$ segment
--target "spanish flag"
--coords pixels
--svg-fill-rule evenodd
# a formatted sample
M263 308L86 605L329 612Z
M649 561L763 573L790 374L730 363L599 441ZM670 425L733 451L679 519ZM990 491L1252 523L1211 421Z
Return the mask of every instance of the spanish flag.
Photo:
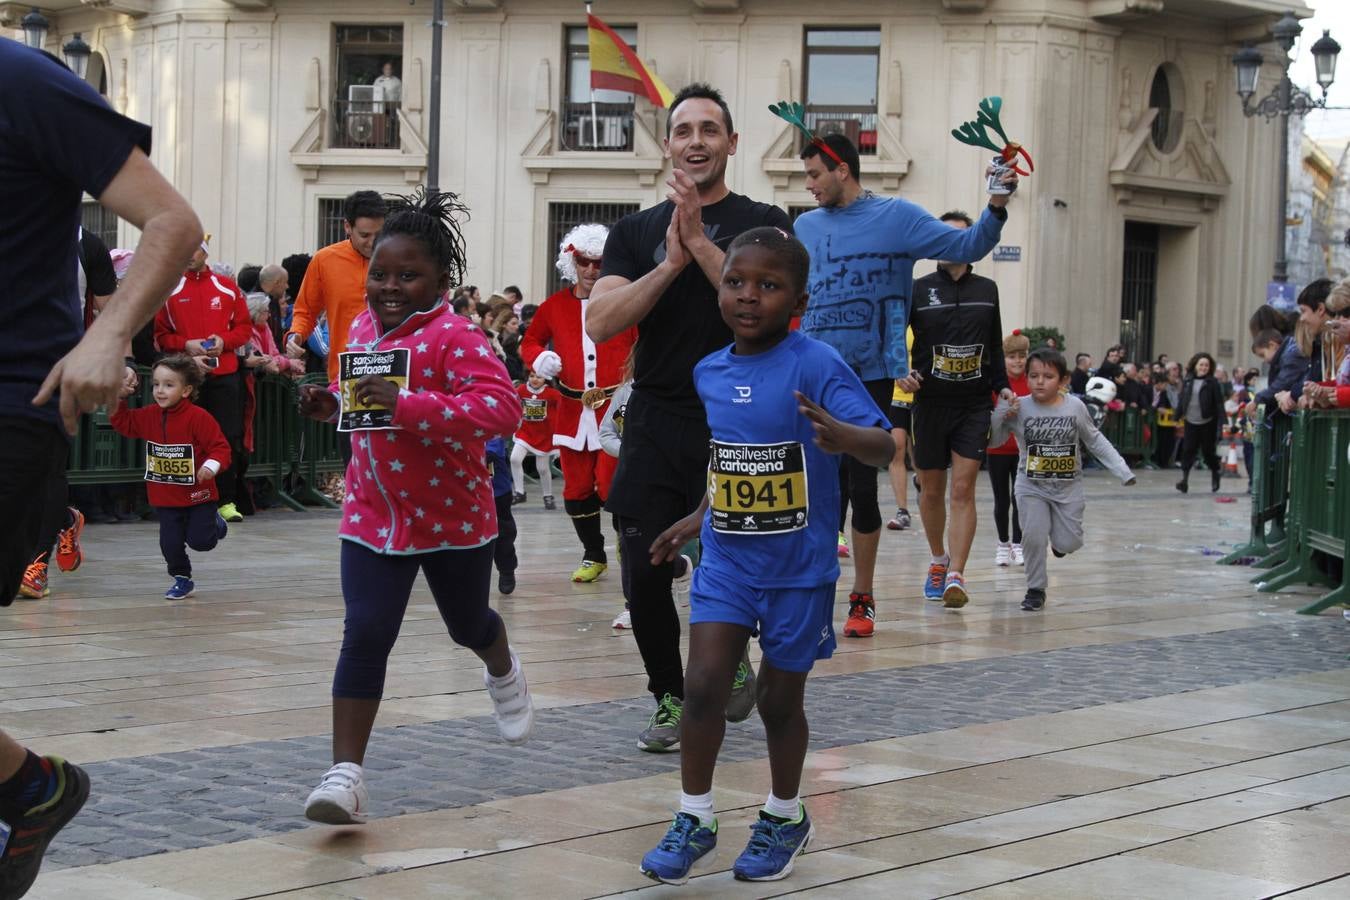
M668 87L640 61L636 54L616 32L596 16L588 14L588 36L592 90L612 90L645 96L652 104L664 108L669 106L674 96Z

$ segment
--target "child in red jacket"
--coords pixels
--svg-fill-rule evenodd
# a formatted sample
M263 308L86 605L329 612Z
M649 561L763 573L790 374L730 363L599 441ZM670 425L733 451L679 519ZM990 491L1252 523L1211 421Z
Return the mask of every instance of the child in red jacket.
M522 404L522 421L514 436L510 462L513 485L512 504L523 503L526 499L523 462L527 454L534 454L545 510L556 509L552 488L551 460L558 454L553 441L558 411L563 396L538 373L531 371L526 382L516 388Z
M165 593L166 599L179 600L192 596L194 589L186 547L203 552L211 550L227 533L227 524L217 511L218 493L214 478L231 463L230 447L215 419L191 400L203 383L203 375L195 360L184 354L171 354L158 362L152 372L152 392L155 405L132 410L122 400L110 423L123 436L146 440L146 480L148 497L160 520L160 546L174 582Z

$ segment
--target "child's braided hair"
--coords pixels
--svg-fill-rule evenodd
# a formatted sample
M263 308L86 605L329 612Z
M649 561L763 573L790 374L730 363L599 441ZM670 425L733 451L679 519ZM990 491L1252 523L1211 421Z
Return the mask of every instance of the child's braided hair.
M388 205L388 214L376 238L376 245L391 235L403 235L421 242L431 256L449 275L449 283L453 285L463 282L466 266L466 249L458 216L468 217L468 209L453 192L429 192L423 187L418 187L411 195L391 195Z

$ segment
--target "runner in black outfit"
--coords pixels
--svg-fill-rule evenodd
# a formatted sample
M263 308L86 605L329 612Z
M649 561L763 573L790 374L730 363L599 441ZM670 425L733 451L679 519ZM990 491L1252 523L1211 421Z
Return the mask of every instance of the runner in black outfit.
M672 103L664 151L674 164L667 201L618 221L605 246L603 268L586 309L586 330L597 344L635 324L639 327L633 390L626 411L624 442L606 507L619 517L622 555L630 571L630 601L633 629L658 709L639 739L640 749L661 752L677 748L684 687L679 643L680 625L671 590L673 566L650 564L650 544L662 531L697 508L705 494L710 434L692 380L693 367L702 357L731 343L731 333L718 312L717 289L727 244L740 233L759 226L792 227L784 210L730 192L725 183L726 159L735 153L737 140L729 110L718 91L696 83L681 90ZM748 715L753 703L753 679L745 660L727 714L733 721Z

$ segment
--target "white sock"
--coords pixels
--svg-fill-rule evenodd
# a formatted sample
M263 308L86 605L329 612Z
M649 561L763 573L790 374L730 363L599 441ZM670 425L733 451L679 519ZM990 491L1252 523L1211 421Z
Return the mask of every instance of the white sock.
M519 671L520 667L518 659L512 651L511 656L511 669L506 675L500 676L494 676L489 673L488 677L493 687L501 687L513 681Z
M763 810L773 816L791 821L797 820L800 814L800 800L798 796L788 800L784 800L777 797L771 792L768 796Z
M713 806L713 795L710 791L700 795L692 795L682 792L680 796L680 811L698 817L702 825L706 827L713 827L716 823L716 818Z
M946 567L950 561L950 556L945 554L941 556L932 556L930 560L930 564L938 564Z

